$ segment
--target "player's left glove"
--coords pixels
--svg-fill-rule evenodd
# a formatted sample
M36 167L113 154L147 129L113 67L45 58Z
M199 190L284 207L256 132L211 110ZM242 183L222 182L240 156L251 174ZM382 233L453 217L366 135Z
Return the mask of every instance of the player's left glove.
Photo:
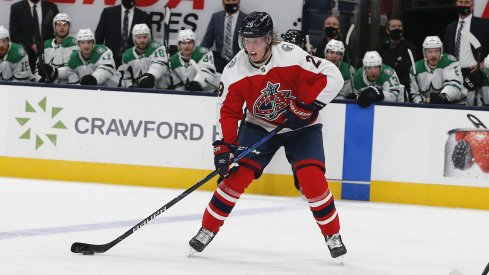
M149 73L145 73L138 78L137 82L137 86L141 88L154 88L155 84L155 78L153 75Z
M218 140L212 143L214 147L214 161L215 167L221 177L227 177L231 171L230 172L230 167L232 160L234 157L234 153L238 146L236 145L225 142L222 140Z
M449 104L450 102L446 94L438 93L434 94L431 94L430 97L430 103L433 104Z
M381 90L376 87L372 86L371 86L360 92L357 99L358 104L362 107L367 107L371 104L375 102L383 100L385 98L384 94Z
M326 105L318 101L314 101L312 104L308 104L295 100L293 101L291 101L285 113L286 123L286 127L287 127L293 130L307 126L314 122L317 118L320 110Z
M58 75L58 69L48 64L39 62L37 65L38 67L38 73L41 78L39 81L40 82L51 83L55 81Z
M82 85L93 85L93 86L97 85L97 81L95 77L89 73L81 78L80 83Z
M470 72L464 77L463 78L463 86L467 89L471 91L473 91L477 89L478 88L482 87L484 80L484 79L483 75L481 71L473 71L475 72Z

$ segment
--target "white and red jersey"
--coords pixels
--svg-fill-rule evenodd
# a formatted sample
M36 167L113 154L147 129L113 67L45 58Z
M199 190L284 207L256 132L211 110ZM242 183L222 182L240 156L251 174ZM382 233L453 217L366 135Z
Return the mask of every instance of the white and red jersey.
M270 131L284 121L284 114L288 107L291 100L297 100L309 104L317 100L326 104L332 101L343 87L344 81L340 71L334 64L324 59L312 56L295 45L285 42L281 42L272 46L271 59L259 68L251 64L246 52L242 50L233 58L225 68L222 75L219 89L218 110L218 127L225 142L234 143L237 139L238 122L244 118L243 107L246 103L246 121L260 126ZM321 120L319 116L313 124L319 124ZM285 129L281 132L291 131L289 129Z

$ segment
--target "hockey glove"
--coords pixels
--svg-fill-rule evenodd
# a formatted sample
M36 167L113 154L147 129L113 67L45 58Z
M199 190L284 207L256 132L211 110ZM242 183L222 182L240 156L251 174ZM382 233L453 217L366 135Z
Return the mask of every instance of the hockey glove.
M40 82L51 83L57 78L58 74L58 69L48 64L44 63L39 63L37 64L38 68L38 73L41 78L39 81Z
M185 90L190 91L203 91L203 89L200 83L196 81L188 81L185 86Z
M383 100L385 98L383 92L376 87L372 86L370 86L364 90L360 93L357 99L358 104L362 107L367 107L371 104L375 102Z
M481 71L474 71L476 72L471 72L467 73L467 75L463 77L463 84L465 88L471 91L473 91L482 86L484 79Z
M326 105L318 101L313 102L312 104L308 104L295 100L291 101L285 113L286 123L287 127L293 130L307 126L314 122L318 116L319 111Z
M221 177L227 177L231 171L230 172L230 167L232 160L234 157L233 153L237 149L237 145L227 143L221 140L217 140L212 144L214 147L214 161L215 167Z
M430 103L433 104L450 104L450 102L446 94L438 93L434 94L431 94L430 97Z
M138 78L137 82L137 86L141 88L154 88L155 84L155 79L153 75L149 73L145 73Z
M90 85L95 86L97 85L97 81L95 77L89 73L81 78L80 83L82 85Z

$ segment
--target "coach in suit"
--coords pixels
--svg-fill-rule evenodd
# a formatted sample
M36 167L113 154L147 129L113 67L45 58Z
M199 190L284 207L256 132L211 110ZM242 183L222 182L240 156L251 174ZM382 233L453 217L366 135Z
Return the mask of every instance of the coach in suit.
M96 43L105 45L114 53L114 62L118 68L121 64L122 55L126 49L134 46L132 35L132 28L137 24L146 24L151 29L151 18L146 12L134 7L135 3L135 0L122 0L122 4L112 7L105 8L102 12L100 19L95 32Z
M59 13L57 6L51 2L35 0L22 0L11 5L9 25L10 33L10 37L13 42L23 45L28 55L31 70L34 72L39 50L42 51L42 40L54 38L54 32L52 22L55 15Z
M478 68L484 68L483 60L489 51L489 20L473 16L474 0L456 0L456 6L459 16L458 20L449 24L446 29L444 40L444 49L446 53L453 55L458 58L464 79L464 86L470 90L474 90L482 85L483 80L482 73L477 67L478 62L483 64ZM462 34L464 29L468 29L481 43L481 47L478 51L472 46L467 38Z
M241 22L247 15L239 10L240 0L222 0L224 11L217 12L213 14L209 23L204 37L200 45L201 46L210 49L215 43L215 48L214 55L216 70L221 73L225 66L240 50L238 42L238 32L241 26Z

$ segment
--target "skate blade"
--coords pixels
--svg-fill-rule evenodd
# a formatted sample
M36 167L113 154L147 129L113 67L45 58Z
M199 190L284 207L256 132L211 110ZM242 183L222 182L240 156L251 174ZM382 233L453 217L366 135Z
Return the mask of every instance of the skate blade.
M189 255L188 253L188 258L190 258L199 252L196 251L196 250L191 247L190 246Z
M340 256L339 256L335 258L334 259L338 261L338 263L342 266L344 266L344 255Z

